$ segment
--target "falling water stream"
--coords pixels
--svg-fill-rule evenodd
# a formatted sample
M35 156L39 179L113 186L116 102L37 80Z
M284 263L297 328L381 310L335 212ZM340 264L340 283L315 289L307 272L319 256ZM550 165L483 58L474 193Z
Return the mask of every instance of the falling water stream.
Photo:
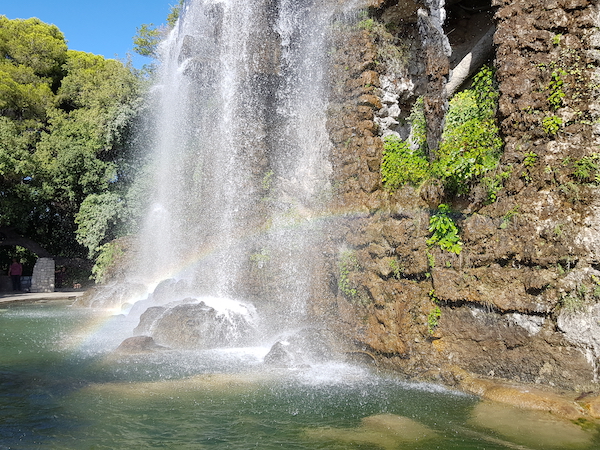
M329 142L325 127L326 93L325 89L327 36L332 21L343 13L325 0L229 0L225 1L193 1L186 4L181 21L162 46L161 81L156 88L157 118L153 202L141 237L142 245L141 266L133 271L148 284L171 278L185 281L194 295L253 300L267 298L286 311L277 321L296 320L303 312L309 290L312 248L317 244L322 201L329 190Z
M162 46L162 67L152 100L156 107L151 204L141 235L141 252L129 278L146 289L140 298L124 299L117 314L96 303L93 308L72 308L69 301L9 305L0 311L0 449L149 449L153 448L218 449L587 449L600 448L599 436L572 423L542 415L486 404L473 397L428 384L409 383L373 367L357 367L332 358L302 360L300 364L264 364L273 342L287 343L282 334L307 325L313 266L320 254L326 204L331 193L329 143L325 126L328 37L333 26L349 26L356 9L336 0L193 0L185 2L182 18ZM153 336L156 347L119 352L121 342L135 334Z

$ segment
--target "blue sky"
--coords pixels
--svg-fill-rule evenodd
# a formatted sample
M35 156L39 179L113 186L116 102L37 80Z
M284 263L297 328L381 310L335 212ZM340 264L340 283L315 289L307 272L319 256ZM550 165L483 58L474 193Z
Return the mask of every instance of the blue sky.
M102 55L106 58L126 59L127 53L133 54L132 38L136 33L136 28L144 23L165 24L171 5L178 3L178 0L0 0L0 15L4 15L11 19L36 17L45 22L56 25L64 34L70 49ZM139 68L144 64L150 62L150 59L134 55L134 65Z

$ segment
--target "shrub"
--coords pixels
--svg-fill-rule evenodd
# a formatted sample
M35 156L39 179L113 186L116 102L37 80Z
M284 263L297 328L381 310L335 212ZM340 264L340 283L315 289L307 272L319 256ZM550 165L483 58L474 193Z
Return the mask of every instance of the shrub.
M468 193L472 185L485 174L497 167L502 148L502 144L495 118L499 94L494 82L493 70L486 66L473 78L473 87L455 95L450 102L440 145L435 161L427 161L426 128L422 97L415 104L408 119L411 124L411 134L408 140L404 141L396 137L385 138L381 169L382 181L386 189L393 191L408 183L417 186L432 176L439 179L450 193L460 195Z
M445 204L441 204L438 208L438 212L430 217L429 230L433 235L428 239L427 244L432 245L437 244L444 250L454 253L458 255L462 249L462 242L460 241L459 230L450 216L449 217L450 210L449 206Z
M395 136L389 136L384 141L384 151L381 166L381 171L382 181L386 189L393 191L401 187L407 183L417 186L428 177L429 171L429 164L425 156L420 149L413 150L406 142Z
M445 125L438 153L438 159L432 163L432 171L435 176L442 180L445 186L454 194L464 194L468 192L474 181L497 166L502 147L502 143L496 123L495 116L498 98L498 92L494 84L492 68L485 67L475 76L472 88L461 92L455 95L450 102Z
M118 242L114 241L113 242L107 243L97 248L98 255L95 264L92 268L92 277L96 283L104 283L110 278L113 271L114 271L119 259L125 254Z

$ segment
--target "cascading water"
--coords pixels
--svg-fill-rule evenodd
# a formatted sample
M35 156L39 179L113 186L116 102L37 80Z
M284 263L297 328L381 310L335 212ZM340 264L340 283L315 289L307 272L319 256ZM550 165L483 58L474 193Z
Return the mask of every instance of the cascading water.
M153 320L143 328L150 334L171 307L205 297L213 298L212 307L220 308L214 298L223 298L223 308L231 298L256 304L266 331L272 333L298 325L304 320L314 262L318 257L323 202L330 192L329 140L325 127L327 93L325 89L327 40L333 19L340 16L340 5L324 0L194 0L186 2L181 19L161 48L162 62L159 86L154 90L158 105L156 145L153 163L152 203L141 237L141 252L138 266L133 268L133 275L152 288L161 282L169 286L167 295L154 295L133 309L139 314L145 307L160 304L164 309L152 313ZM188 306L191 321L198 312ZM245 322L253 322L257 315L246 316Z
M466 449L599 449L600 441L592 422L566 421L552 415L490 404L437 386L407 383L384 373L330 361L331 354L324 353L325 364L305 365L299 355L323 351L324 332L305 328L295 335L298 353L285 352L285 340L280 340L265 357L265 348L250 348L258 319L271 335L303 326L315 262L321 253L323 199L328 196L328 141L324 126L327 32L336 13L337 0L195 0L186 4L184 18L165 44L160 86L154 90L160 104L155 153L152 201L141 242L144 250L131 274L151 288L151 296L132 305L128 317L111 314L108 320L96 310L70 307L71 302L7 305L0 314L0 448L37 448L70 449L93 448L264 449L299 448ZM289 363L300 370L267 366L262 362ZM122 294L112 305L128 300ZM140 336L122 333L126 327ZM230 345L244 348L213 348Z

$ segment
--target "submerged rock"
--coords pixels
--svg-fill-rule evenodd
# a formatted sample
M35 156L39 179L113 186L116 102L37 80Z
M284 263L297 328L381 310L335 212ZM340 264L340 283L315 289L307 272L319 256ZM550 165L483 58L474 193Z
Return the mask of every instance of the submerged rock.
M115 353L120 354L127 354L150 353L166 349L166 347L161 346L157 344L152 337L146 336L134 336L124 340L115 351Z
M550 412L556 417L560 417L572 420L586 419L586 411L571 398L551 391L529 385L479 378L455 368L455 376L459 379L460 387L468 392L479 396L485 399L526 410Z
M333 440L354 445L359 444L373 445L387 450L398 449L403 444L414 444L420 441L436 437L437 433L427 426L407 417L388 414L381 414L363 418L360 425L356 428L319 428L306 430L305 434L309 437L316 440Z
M484 402L476 405L472 412L469 424L477 428L492 430L512 442L534 449L566 449L589 448L596 433L582 429L579 425L555 416L545 411L530 411L508 406Z

